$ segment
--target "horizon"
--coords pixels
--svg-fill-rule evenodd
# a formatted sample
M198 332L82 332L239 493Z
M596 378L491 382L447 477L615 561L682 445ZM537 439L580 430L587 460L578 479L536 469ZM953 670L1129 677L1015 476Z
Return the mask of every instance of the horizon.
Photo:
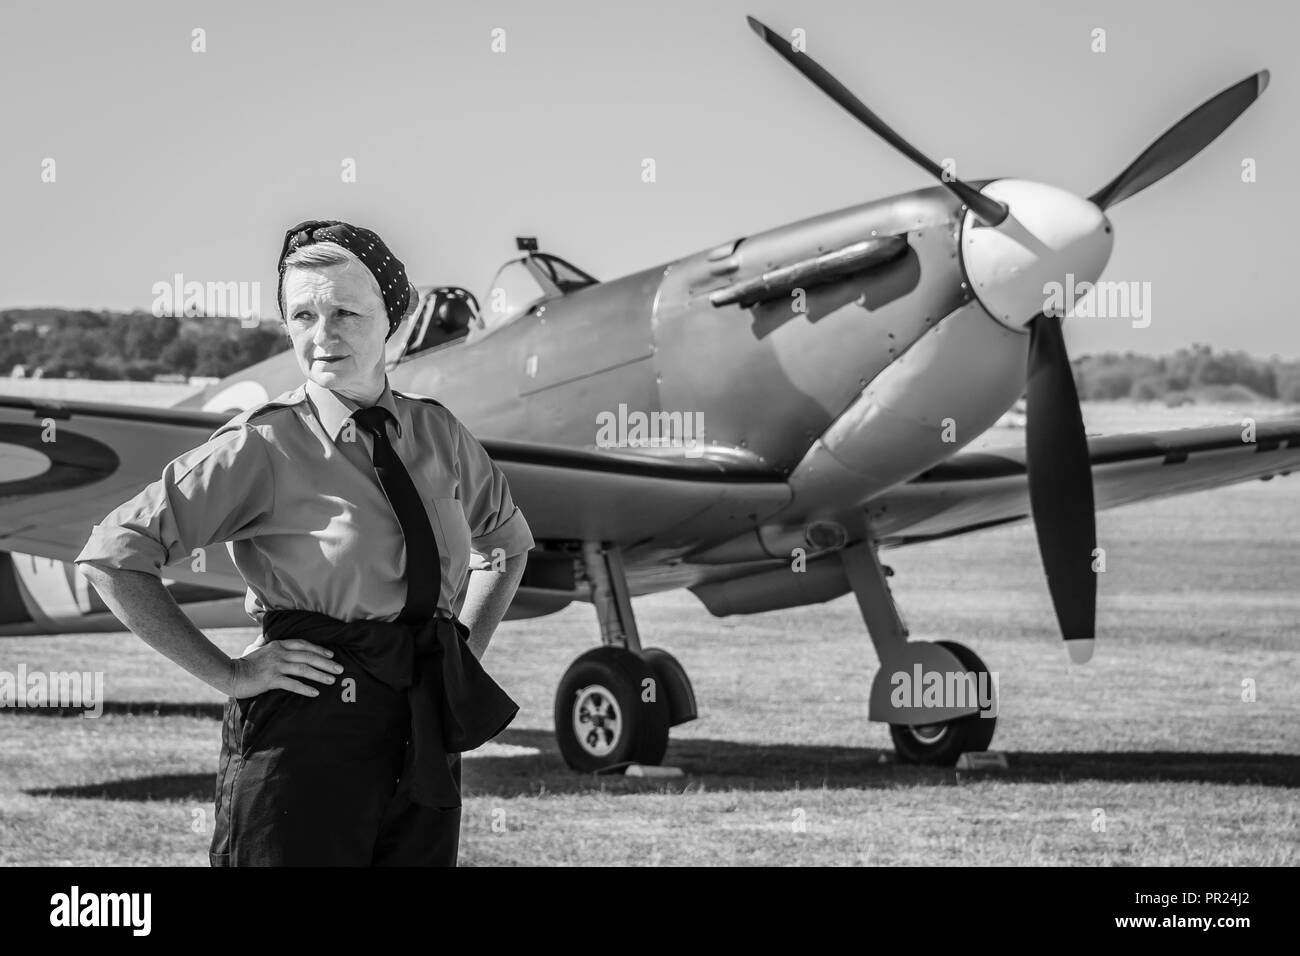
M1079 352L1070 356L1072 362L1110 354L1125 357L1151 358L1156 359L1174 356L1180 351L1190 351L1203 347L1210 347L1215 355L1242 353L1255 360L1288 364L1300 362L1300 355L1290 356L1275 353L1266 355L1244 349L1216 347L1210 343L1188 342L1163 352L1143 352L1131 349L1122 351L1112 348ZM32 306L0 307L0 316L10 312L48 310L68 312L87 312L106 317L140 314L156 318L169 317L155 315L147 309L96 309L88 307L69 307L53 305L34 305ZM219 319L244 324L245 320L237 314L218 315L169 315L179 320ZM280 327L283 321L279 316L263 316L259 318L258 326Z
M1296 13L1255 0L1206 4L1192 18L1176 3L1091 3L1087 9L1045 10L1025 0L969 5L950 0L920 25L908 10L862 10L843 0L812 4L722 2L705 10L674 1L649 10L581 2L523 6L506 2L431 9L403 0L358 15L340 0L321 0L306 20L294 8L143 2L132 16L90 3L10 10L0 44L0 71L22 95L0 104L0 118L16 147L0 155L0 196L10 227L0 238L0 253L22 267L0 273L0 308L145 309L152 285L180 273L195 280L257 282L273 299L276 254L288 224L321 215L377 228L419 284L460 284L480 297L518 235L539 235L541 246L606 281L785 223L933 184L926 175L856 123L766 50L743 21L751 12L779 31L805 29L809 52L924 153L956 159L961 177L1024 176L1086 195L1110 179L1184 114L1261 67L1273 70L1266 95L1186 166L1110 212L1117 238L1105 280L1149 284L1155 292L1148 329L1110 318L1065 325L1071 353L1167 354L1196 342L1255 355L1300 358L1300 328L1287 321L1285 279L1300 256L1300 238L1279 213L1300 198L1287 161L1300 147L1296 80L1285 70ZM304 44L331 66L328 92L306 92L297 49ZM642 159L656 159L656 182L641 182ZM1089 48L1096 28L1106 29L1106 52ZM44 160L55 159L56 182L41 182ZM1242 162L1254 161L1258 180L1243 183ZM204 29L204 53L192 52L193 29ZM492 52L493 30L504 30L505 52ZM344 183L341 168L354 160L357 179Z

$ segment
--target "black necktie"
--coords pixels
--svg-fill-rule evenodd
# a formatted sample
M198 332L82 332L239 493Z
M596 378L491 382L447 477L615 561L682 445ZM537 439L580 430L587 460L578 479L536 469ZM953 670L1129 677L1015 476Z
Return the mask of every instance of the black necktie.
M405 540L406 560L406 603L397 621L402 623L423 622L435 614L441 585L441 576L438 546L425 506L408 472L389 441L386 428L389 411L380 405L356 411L351 417L373 437L373 464L383 489L397 517Z

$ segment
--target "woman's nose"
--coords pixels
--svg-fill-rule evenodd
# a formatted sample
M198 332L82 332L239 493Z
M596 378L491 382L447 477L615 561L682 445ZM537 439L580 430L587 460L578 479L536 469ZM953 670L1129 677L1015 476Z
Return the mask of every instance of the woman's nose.
M328 312L317 317L314 338L318 341L324 339L332 339L336 337L336 333L337 327L341 324L339 320L330 316L332 315Z

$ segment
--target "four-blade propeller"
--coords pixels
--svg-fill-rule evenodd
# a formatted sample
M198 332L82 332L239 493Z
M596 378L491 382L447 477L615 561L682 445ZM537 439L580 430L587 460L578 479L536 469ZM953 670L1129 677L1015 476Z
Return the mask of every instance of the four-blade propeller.
M1083 662L1091 656L1095 632L1096 576L1092 566L1096 546L1095 509L1089 451L1074 379L1061 328L1061 315L1026 316L1030 337L1027 383L1026 455L1030 501L1040 551L1058 621L1073 660ZM1103 211L1173 172L1222 133L1266 88L1270 74L1263 70L1221 92L1184 117L1143 152L1121 174L1088 199ZM853 116L951 190L986 227L997 228L1009 218L1015 223L1015 210L951 176L892 129L818 63L751 16L748 24L772 49Z

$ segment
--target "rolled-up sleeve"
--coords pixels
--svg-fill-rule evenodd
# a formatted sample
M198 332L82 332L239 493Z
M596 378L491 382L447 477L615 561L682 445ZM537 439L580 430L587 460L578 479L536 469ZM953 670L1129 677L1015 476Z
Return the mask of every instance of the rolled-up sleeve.
M224 426L206 443L173 459L159 478L96 524L75 562L159 574L164 566L192 557L193 549L254 536L259 523L273 512L275 485L269 447L253 426L244 423Z
M459 475L462 503L470 526L472 549L480 555L489 556L499 547L507 558L528 552L535 544L531 531L522 511L513 502L506 477L479 442L458 420L455 426L458 445Z

